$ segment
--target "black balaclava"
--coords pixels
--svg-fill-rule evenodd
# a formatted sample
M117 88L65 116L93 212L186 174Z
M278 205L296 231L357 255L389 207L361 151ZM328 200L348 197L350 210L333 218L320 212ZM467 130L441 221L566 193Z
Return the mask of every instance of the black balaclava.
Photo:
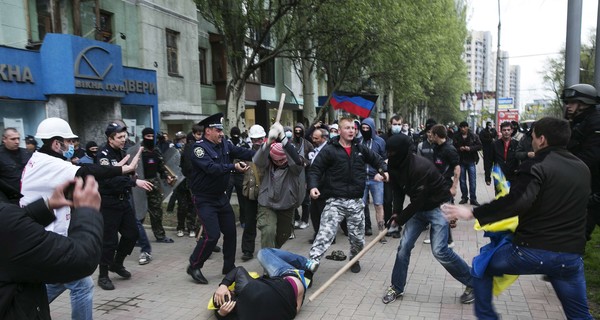
M362 126L360 130L363 138L363 142L365 140L370 140L372 137L372 130L362 130Z
M154 130L151 128L144 128L142 131L142 135L143 139L142 141L142 145L145 149L149 149L150 150L154 149L155 144L154 142L154 138L150 139L143 138L147 135L151 133L154 137Z
M241 132L239 128L237 127L232 127L231 131L230 132L230 139L233 144L237 146L240 142L240 136Z
M91 158L95 158L96 156L97 151L91 151L90 149L93 147L98 147L97 143L93 141L89 141L86 145L86 148L85 153Z
M393 135L387 140L386 145L386 149L388 156L388 165L390 169L399 170L407 158L408 154L411 152L410 149L412 143L411 138L405 135Z
M293 130L293 137L295 142L298 143L300 142L304 135L304 128L298 125L296 125ZM300 133L296 133L297 129L300 129Z

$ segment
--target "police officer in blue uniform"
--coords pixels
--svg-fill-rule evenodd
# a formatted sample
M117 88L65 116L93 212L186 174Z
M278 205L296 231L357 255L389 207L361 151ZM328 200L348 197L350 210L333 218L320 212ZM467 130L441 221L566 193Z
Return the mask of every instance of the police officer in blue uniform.
M236 239L235 217L228 197L225 192L229 182L231 171L246 172L250 168L243 162L232 164L232 159L251 160L254 154L253 150L234 146L223 141L224 136L223 129L223 113L217 113L201 121L198 125L203 126L203 138L195 143L191 151L192 172L190 182L190 187L195 208L202 226L202 235L189 259L190 264L186 272L198 283L207 284L208 280L203 276L201 269L216 245L221 233L224 235L223 248L224 261L222 273L226 274L235 267Z

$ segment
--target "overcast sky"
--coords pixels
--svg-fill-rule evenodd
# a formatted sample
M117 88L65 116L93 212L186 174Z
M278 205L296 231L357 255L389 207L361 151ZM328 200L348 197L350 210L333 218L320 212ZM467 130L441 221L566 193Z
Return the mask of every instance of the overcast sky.
M547 59L554 57L564 46L566 39L566 21L568 0L500 0L501 36L501 51L508 51L510 59L509 65L521 65L521 106L531 102L535 99L546 98L551 96L544 88L545 86L540 72L545 69ZM467 0L468 8L467 13L468 29L482 31L490 31L493 36L493 52L497 47L498 13L498 0ZM587 43L591 33L596 29L598 6L598 0L583 0L582 25L582 44Z

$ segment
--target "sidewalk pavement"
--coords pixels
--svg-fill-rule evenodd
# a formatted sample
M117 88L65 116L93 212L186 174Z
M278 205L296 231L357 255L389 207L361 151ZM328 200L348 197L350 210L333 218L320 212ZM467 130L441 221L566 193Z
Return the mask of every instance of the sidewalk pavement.
M433 257L429 245L421 243L427 234L423 233L412 251L407 283L404 297L387 305L382 303L381 298L389 285L399 239L389 238L387 244L376 244L361 260L362 271L357 274L346 272L312 303L307 298L349 260L342 262L323 259L314 279L314 286L308 290L303 308L296 318L300 320L313 319L475 319L472 305L462 305L459 299L464 289L463 285L451 277ZM179 238L171 231L175 244L152 243L154 260L148 265L138 265L139 247L125 260L125 267L134 274L130 280L124 280L114 273L109 274L116 288L112 291L104 291L96 285L94 295L94 319L139 319L144 320L173 319L216 319L212 312L207 309L207 303L221 281L222 253L213 254L202 270L210 284L206 285L196 284L186 272L189 257L195 245L195 239L187 237ZM521 276L511 287L494 300L496 308L504 320L513 319L565 319L562 309L550 284L541 280L541 276ZM461 222L452 230L455 243L454 250L470 264L480 247L488 243L481 233L473 230L473 222ZM282 249L306 255L311 247L308 241L314 234L311 226L305 230L295 230L296 238L287 242ZM65 292L50 305L53 319L70 319L69 293ZM489 202L494 196L493 188L485 185L481 161L477 168L477 193L479 203ZM236 263L250 271L262 272L256 258L242 263L240 244L242 230L238 225ZM337 237L337 243L331 246L327 254L334 250L342 250L348 255L349 243L340 230ZM366 237L366 244L374 239L376 235ZM97 283L97 270L92 279ZM372 222L375 212L371 206ZM257 251L261 247L257 237ZM455 199L460 200L460 190ZM151 230L146 230L152 239Z

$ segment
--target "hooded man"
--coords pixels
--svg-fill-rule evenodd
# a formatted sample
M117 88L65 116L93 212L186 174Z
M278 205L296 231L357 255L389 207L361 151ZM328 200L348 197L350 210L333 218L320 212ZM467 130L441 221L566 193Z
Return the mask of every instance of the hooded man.
M388 139L386 146L390 179L390 183L394 190L394 214L391 220L391 225L397 225L403 228L401 239L392 273L391 284L382 299L385 304L392 302L404 295L411 252L417 239L428 224L431 224L431 244L433 255L452 276L467 287L461 298L462 303L471 303L474 299L472 291L472 278L469 267L464 260L448 247L448 223L444 218L441 212L440 205L448 200L450 194L443 177L433 163L420 156L413 154L410 150L412 142L409 136L403 135L396 135ZM400 198L395 196L404 191L410 198L410 204L403 210Z
M365 186L363 201L366 207L368 205L369 191L373 200L376 214L376 218L378 230L382 231L385 227L383 203L384 194L383 190L384 186L383 182L373 180L377 172L371 165L366 164L366 168L368 176ZM379 155L384 160L386 159L385 146L385 141L376 134L374 121L370 118L365 118L361 124L360 130L363 138L361 143L366 147ZM365 234L367 235L372 234L371 220L370 216L365 210ZM388 243L385 237L379 241L383 243Z
M98 149L98 144L94 141L90 141L86 143L85 154L84 156L80 158L78 163L79 165L86 164L90 164L94 163Z
M303 123L297 123L293 130L293 137L291 140L292 145L295 147L298 154L301 158L305 167L308 167L310 164L309 153L314 152L314 147L311 142L304 138L305 134L305 129ZM295 218L294 227L297 228L304 229L308 227L309 211L310 200L308 190L306 190L303 200L301 204L302 209L302 213L301 218L296 208L295 212Z

